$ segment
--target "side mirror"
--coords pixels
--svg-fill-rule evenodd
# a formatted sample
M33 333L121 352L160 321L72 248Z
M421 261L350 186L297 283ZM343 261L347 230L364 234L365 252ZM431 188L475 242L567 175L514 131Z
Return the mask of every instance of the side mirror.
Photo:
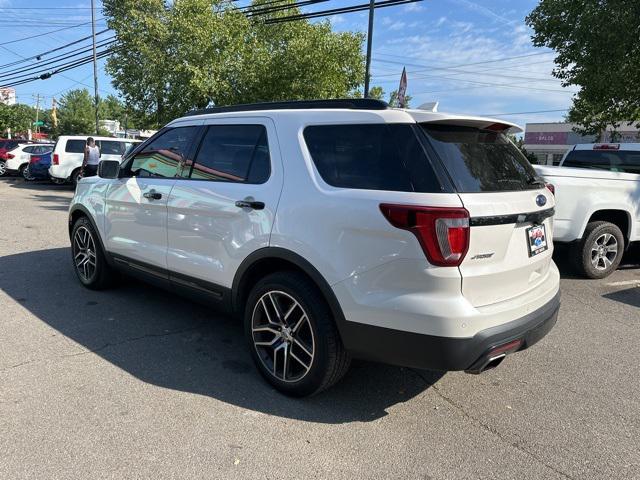
M119 174L120 167L120 163L116 160L104 160L99 163L98 170L98 175L100 178L113 179L118 178Z

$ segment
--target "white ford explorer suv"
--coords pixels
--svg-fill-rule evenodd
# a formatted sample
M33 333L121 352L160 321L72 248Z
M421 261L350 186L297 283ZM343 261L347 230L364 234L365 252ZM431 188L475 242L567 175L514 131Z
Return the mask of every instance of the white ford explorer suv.
M503 133L514 125L496 120L416 110L391 109L383 102L368 99L289 102L214 108L177 119L128 154L123 162L102 161L98 176L80 180L69 211L69 228L74 269L81 283L96 290L108 286L117 270L219 305L243 319L248 345L258 370L277 389L294 397L315 394L343 377L353 357L418 368L479 372L497 365L508 354L530 347L554 327L559 306L559 273L552 260L553 196L536 178L532 167Z

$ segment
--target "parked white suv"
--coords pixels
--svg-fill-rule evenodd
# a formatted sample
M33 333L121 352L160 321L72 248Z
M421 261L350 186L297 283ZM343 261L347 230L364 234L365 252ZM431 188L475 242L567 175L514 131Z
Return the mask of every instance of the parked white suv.
M48 172L54 181L69 181L75 185L80 177L86 141L89 136L60 136L55 145L51 165ZM101 160L121 160L122 156L132 144L139 143L139 140L120 138L94 136L96 143L100 150L101 156Z
M129 154L123 163L102 161L98 177L81 179L70 207L69 226L74 267L81 284L96 289L108 286L116 269L220 305L243 318L249 348L260 373L280 391L297 396L313 394L340 380L353 356L417 368L479 372L497 365L507 354L529 347L553 328L559 305L559 273L552 260L553 194L536 180L532 167L503 133L514 125L497 120L415 110L390 109L384 102L366 99L274 103L211 109L175 120Z
M619 265L624 253L632 242L640 242L640 144L597 143L576 145L566 153L559 167L547 166L535 166L536 171L555 187L557 206L555 221L554 239L567 245L571 260L579 273L589 278L603 278L611 274Z

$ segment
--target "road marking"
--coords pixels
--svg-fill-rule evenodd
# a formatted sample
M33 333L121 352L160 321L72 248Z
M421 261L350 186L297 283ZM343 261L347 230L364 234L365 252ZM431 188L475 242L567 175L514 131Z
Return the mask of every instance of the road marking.
M609 283L605 284L608 286L620 286L631 285L640 286L640 280L629 280L627 281L621 281Z

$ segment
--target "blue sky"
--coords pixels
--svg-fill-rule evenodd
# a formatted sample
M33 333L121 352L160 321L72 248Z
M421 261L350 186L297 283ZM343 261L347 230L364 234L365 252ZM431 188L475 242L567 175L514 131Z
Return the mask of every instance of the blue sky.
M561 121L571 103L573 88L563 88L552 74L554 52L533 47L524 18L538 3L534 0L425 0L417 3L376 10L373 48L372 85L380 85L388 92L396 88L402 68L406 66L408 74L408 93L413 96L413 107L431 101L440 101L440 111L475 114L494 114L516 113L502 117L520 124L528 122ZM66 27L90 21L89 1L0 0L0 14L3 26L0 38L0 65L20 60L91 34L90 24L72 28ZM93 88L91 64L52 77L16 87L19 102L34 104L34 94L42 94L47 108L53 96L59 97L65 90L84 87ZM367 31L367 13L359 12L330 17L335 29ZM361 3L365 0L332 0L303 9L307 12ZM100 94L116 93L112 87L101 60L99 64L99 82ZM58 29L65 29L29 40L13 42L22 38ZM67 10L32 10L27 8L50 7L71 7ZM104 21L99 21L98 30L104 29ZM0 76L10 70L0 67Z

